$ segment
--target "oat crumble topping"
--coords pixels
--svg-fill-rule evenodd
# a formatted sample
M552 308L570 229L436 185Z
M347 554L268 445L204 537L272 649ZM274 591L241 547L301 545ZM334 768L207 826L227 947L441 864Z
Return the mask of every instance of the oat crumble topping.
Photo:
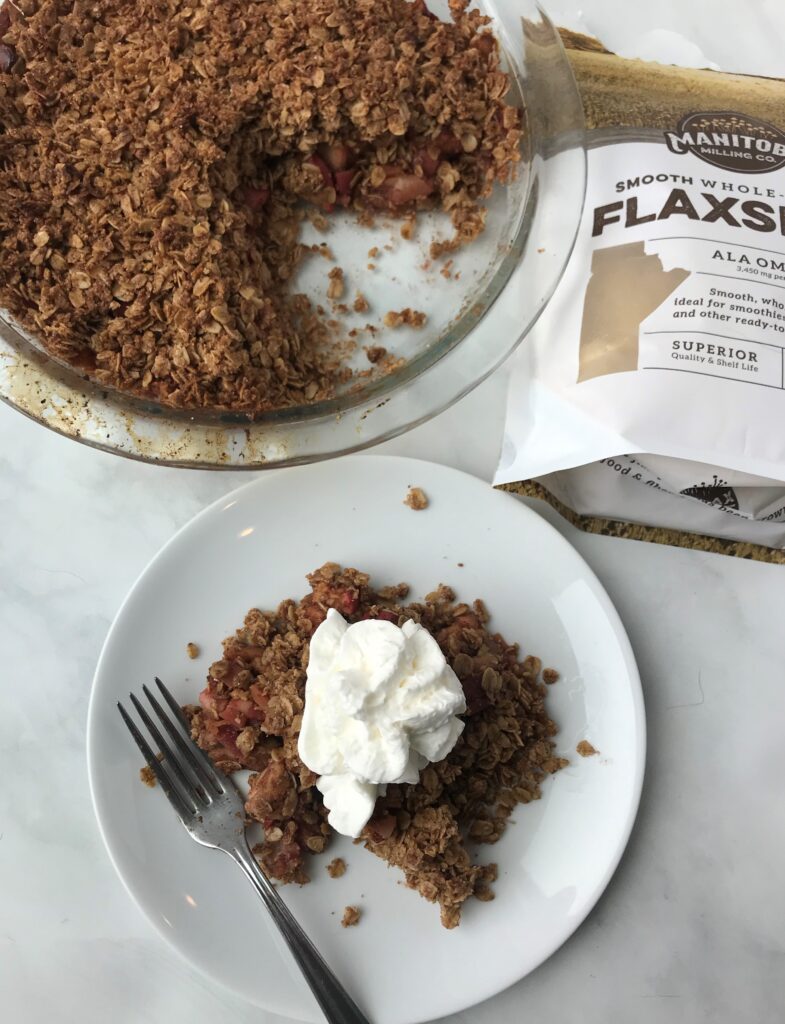
M584 739L579 742L576 747L576 752L582 757L589 757L598 754L599 752L589 741Z

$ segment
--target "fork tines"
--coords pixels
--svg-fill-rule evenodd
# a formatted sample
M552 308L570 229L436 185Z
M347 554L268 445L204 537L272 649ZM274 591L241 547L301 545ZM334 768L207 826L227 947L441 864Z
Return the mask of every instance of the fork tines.
M185 821L194 817L203 808L225 792L223 777L200 748L191 739L188 721L179 706L161 680L156 677L155 681L162 697L171 711L170 716L146 684L141 690L171 742L167 740L135 694L128 696L159 753L155 752L122 704L118 702L118 709L149 767L180 818Z

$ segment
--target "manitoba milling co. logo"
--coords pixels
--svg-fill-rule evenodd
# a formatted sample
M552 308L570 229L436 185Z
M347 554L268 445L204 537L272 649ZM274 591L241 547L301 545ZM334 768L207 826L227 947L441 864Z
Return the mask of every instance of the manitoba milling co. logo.
M689 114L683 118L675 132L665 132L666 144L671 152L678 154L692 153L709 164L722 169L750 173L766 173L785 166L785 134L773 125L753 117L728 111Z

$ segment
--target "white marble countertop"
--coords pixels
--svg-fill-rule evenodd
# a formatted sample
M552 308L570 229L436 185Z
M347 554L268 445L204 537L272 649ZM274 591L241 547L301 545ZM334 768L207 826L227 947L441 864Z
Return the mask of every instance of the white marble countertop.
M639 818L623 862L598 906L572 939L533 975L495 999L451 1020L452 1024L506 1024L507 1020L547 1018L562 1024L738 1024L766 1024L782 1018L785 996L785 745L781 737L785 720L785 568L577 533L547 513L590 562L617 604L639 660L647 704L649 739L647 775ZM0 886L0 1016L9 1023L152 1024L276 1024L281 1019L249 1006L199 976L160 940L123 891L100 841L88 794L85 760L85 720L91 676L106 630L129 586L160 545L199 509L249 477L235 473L188 472L141 465L79 447L0 407ZM587 0L580 7L563 1L554 13L630 55L644 44L650 57L672 29L692 39L694 62L765 74L782 73L785 12L781 0L627 3L617 0ZM502 371L447 414L379 450L430 458L491 478L500 439L505 376Z

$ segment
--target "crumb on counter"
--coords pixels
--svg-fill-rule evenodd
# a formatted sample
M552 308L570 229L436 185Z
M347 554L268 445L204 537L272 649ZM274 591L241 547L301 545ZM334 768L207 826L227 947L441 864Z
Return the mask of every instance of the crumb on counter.
M345 928L356 926L360 920L361 914L359 908L352 906L345 906L344 913L341 922L342 927Z
M356 295L353 305L354 311L358 313L365 313L371 308L366 298L362 293L358 292Z
M345 289L344 273L341 267L335 267L328 272L329 283L327 291L327 297L332 300L342 299Z
M555 669L549 668L545 668L542 672L542 676L543 682L550 685L556 683L560 678L559 674Z
M427 315L421 311L413 310L408 307L400 311L388 311L384 317L384 325L390 328L397 328L401 326L410 326L416 328L422 327L427 322Z
M584 739L579 742L576 747L576 752L582 757L589 757L598 754L599 752L589 741Z
M347 867L345 861L340 857L336 857L325 867L330 878L335 879L342 877L346 872Z
M155 787L156 783L155 775L151 767L146 765L140 769L139 776L142 783L151 788Z
M188 642L186 646L186 651L189 658L193 660L197 658L200 653L200 649L198 645L192 642Z
M410 486L403 503L413 510L423 510L428 507L429 501L425 493L420 487Z

